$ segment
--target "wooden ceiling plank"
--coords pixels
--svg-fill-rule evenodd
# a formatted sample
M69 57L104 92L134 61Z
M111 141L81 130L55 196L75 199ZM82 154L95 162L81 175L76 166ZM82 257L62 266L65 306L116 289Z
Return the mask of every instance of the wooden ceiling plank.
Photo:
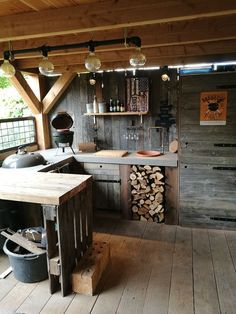
M28 84L24 77L20 71L16 71L16 75L9 79L13 85L19 93L26 103L33 114L38 114L42 111L41 108L42 107L41 103L35 95L34 93Z
M20 0L20 2L21 2L27 6L35 11L39 11L39 10L36 6L32 4L32 0L31 2L26 0Z
M158 24L139 27L127 28L128 36L139 36L142 40L142 45L160 45L184 42L198 42L211 40L235 38L236 34L236 14L234 15L226 16L215 18L196 20L178 22L174 23ZM119 29L109 30L101 32L94 32L92 38L90 33L82 33L78 35L57 36L53 37L37 38L13 42L13 48L14 50L39 47L46 44L51 46L85 42L92 39L97 40L107 40L117 38L122 38L123 34L123 30ZM8 46L4 43L0 43L0 50L6 50ZM22 55L18 55L16 58L20 57Z
M226 0L222 2L212 0L206 5L205 0L200 0L191 4L185 1L174 1L170 2L150 0L147 3L142 0L122 0L115 2L108 1L97 2L92 5L88 4L82 4L78 6L47 10L39 12L32 12L0 17L0 41L17 40L24 39L59 35L60 34L67 34L100 31L108 29L113 29L144 25L196 19L217 16L227 15L236 13L236 5L234 0Z
M78 73L74 72L67 71L59 77L50 90L44 98L42 102L43 104L43 113L46 114L50 111L59 99L71 82L77 74Z

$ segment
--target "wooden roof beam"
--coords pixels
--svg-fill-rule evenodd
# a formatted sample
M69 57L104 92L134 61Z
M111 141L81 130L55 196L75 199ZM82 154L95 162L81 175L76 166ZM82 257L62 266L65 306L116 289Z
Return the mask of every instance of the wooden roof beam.
M42 110L42 105L38 98L37 98L35 94L29 85L20 71L16 71L16 75L9 79L13 85L19 93L26 103L33 114L39 114Z
M142 40L142 45L162 45L174 43L189 42L195 43L196 42L231 39L236 37L236 13L228 16L214 17L207 19L200 19L171 23L157 24L127 28L128 36L139 36ZM40 47L45 44L54 46L57 45L63 45L81 42L85 42L91 40L91 33L81 33L79 36L74 34L61 36L47 37L22 40L13 42L13 49L17 50L22 49ZM114 38L121 38L124 34L123 29L114 29L110 30L100 31L93 32L92 36L94 40L108 40ZM4 43L0 43L0 50L4 51L8 49L8 44ZM16 55L17 60L22 55ZM36 55L41 56L38 52ZM49 53L50 56L53 53Z
M0 17L0 41L3 42L11 40L18 40L31 38L44 37L66 34L70 34L99 31L129 27L162 23L191 20L201 18L227 15L236 13L236 6L234 0L217 1L211 0L206 4L205 0L193 1L190 5L188 1L164 1L149 0L147 3L142 0L121 0L112 3L112 11L111 8L111 1L105 1L99 2L92 4L81 4L76 7L71 7L19 14Z
M67 71L59 77L50 90L44 98L42 102L43 104L43 113L45 114L49 113L49 112L53 107L64 92L74 78L77 74L76 72Z

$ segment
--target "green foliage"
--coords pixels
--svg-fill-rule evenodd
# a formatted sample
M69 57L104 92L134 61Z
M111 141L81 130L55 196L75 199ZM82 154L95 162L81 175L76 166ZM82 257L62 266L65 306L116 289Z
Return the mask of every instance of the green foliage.
M2 89L0 89L0 119L7 118L16 118L25 116L29 116L32 114L31 113L27 106L14 87L10 86Z
M8 78L1 76L0 77L0 89L4 89L10 87L11 85L11 84Z

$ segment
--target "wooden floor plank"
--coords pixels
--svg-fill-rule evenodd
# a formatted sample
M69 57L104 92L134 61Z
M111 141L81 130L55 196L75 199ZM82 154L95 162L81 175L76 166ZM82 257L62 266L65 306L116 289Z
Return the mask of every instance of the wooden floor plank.
M91 297L71 293L68 297L63 298L60 291L52 295L48 295L48 281L35 284L26 284L16 281L12 274L5 279L0 280L0 314L17 313L63 313L72 314L76 313L109 314L117 313L124 314L140 313L145 314L186 314L235 313L236 303L236 231L201 230L151 223L125 222L109 219L98 221L99 226L94 234L94 240L110 242L111 262L107 270L102 277L95 295ZM0 256L0 270L8 266L8 258Z
M124 235L132 237L142 237L147 223L146 222L138 221L120 220L119 220L114 231L115 234Z
M217 286L221 313L235 313L236 309L236 275L234 267L230 253L228 247L224 231L209 230L209 235L214 269Z
M236 272L236 232L234 231L225 231L225 234L228 245L233 262L235 270Z
M97 299L97 296L89 296L76 294L72 301L65 312L67 314L86 314L91 313L93 306Z
M0 300L1 300L15 287L18 282L14 277L12 273L9 275L4 279L0 279ZM0 252L0 271L1 273L6 270L9 266L10 265L9 262L8 256L6 255L2 252L1 254Z
M130 270L128 274L127 281L124 291L121 298L119 306L116 312L122 314L137 313L142 313L143 307L144 306L146 293L152 267L151 266L152 261L151 256L150 246L143 240L141 246L140 251L136 260L131 260L129 263Z
M177 227L175 249L173 257L173 263L170 294L169 307L168 313L171 314L177 313L180 314L193 314L193 289L192 266L192 242L191 229L187 228Z
M173 254L175 238L175 233L176 229L172 227L166 226L160 226L156 224L148 224L147 228L145 232L144 237L153 238L157 240L152 242L152 247L150 248L152 251L152 269L148 286L146 294L145 302L143 310L143 314L147 313L152 314L163 314L168 313L169 295L171 279L171 275L173 260ZM155 232L157 230L160 232Z
M47 314L51 313L64 314L67 309L75 296L75 294L71 294L64 297L62 297L61 291L57 291L59 292L54 293L48 301L43 308L40 313Z
M115 235L111 237L110 241L111 251L111 265L109 271L107 275L107 280L97 300L91 313L93 314L116 313L121 298L127 281L128 276L132 268L132 264L136 258L141 241L141 240L137 238L127 237L120 237ZM116 244L119 246L115 248Z
M9 261L8 256L4 254L4 253L0 251L0 273L1 273L6 270L9 266Z
M28 296L17 310L19 313L30 314L33 312L35 313L39 313L48 301L50 299L51 295L49 291L49 282L50 281L47 280L40 282L37 286Z
M15 311L24 301L27 297L37 285L39 283L26 283L18 282L13 288L0 302L0 308L2 313L4 313L4 311Z
M193 265L194 287L194 298L195 314L200 314L204 313L211 314L216 314L220 313L219 302L218 298L213 266L209 240L207 230L197 229L193 229Z

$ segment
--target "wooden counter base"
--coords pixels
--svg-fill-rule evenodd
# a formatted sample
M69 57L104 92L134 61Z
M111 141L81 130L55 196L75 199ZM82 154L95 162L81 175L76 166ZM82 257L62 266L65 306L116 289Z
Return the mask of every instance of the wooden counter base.
M74 268L86 251L88 246L92 244L92 177L88 175L79 175L48 173L29 173L22 170L1 170L0 199L17 201L38 203L42 205L44 220L44 225L46 229L47 239L47 251L50 292L53 293L61 288L63 297L71 292L71 274Z

